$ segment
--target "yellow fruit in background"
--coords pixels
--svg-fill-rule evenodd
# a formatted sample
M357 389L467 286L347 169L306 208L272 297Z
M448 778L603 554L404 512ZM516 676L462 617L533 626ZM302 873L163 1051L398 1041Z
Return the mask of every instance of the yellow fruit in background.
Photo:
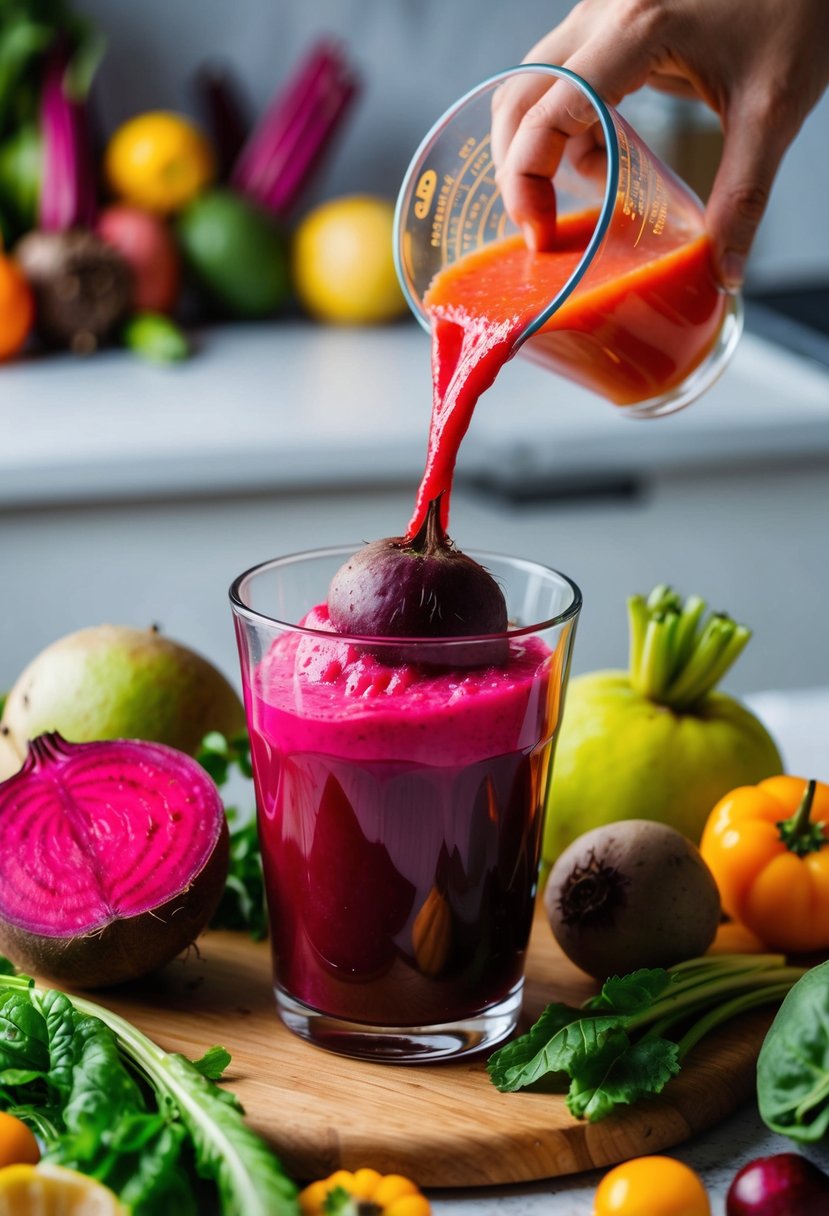
M109 185L117 196L141 207L164 214L178 210L198 195L215 177L215 158L209 142L197 126L184 116L166 111L150 111L130 119L115 131L106 149L104 167Z
M388 200L368 195L355 195L335 199L316 207L300 222L294 238L293 255L294 286L299 301L308 312L320 320L344 324L368 324L392 320L406 312L406 303L397 279L392 252L394 207Z
M42 1164L36 1165L13 1165L0 1170L0 1216L127 1216L127 1209L122 1206L114 1193L96 1181L72 1170L52 1165Z

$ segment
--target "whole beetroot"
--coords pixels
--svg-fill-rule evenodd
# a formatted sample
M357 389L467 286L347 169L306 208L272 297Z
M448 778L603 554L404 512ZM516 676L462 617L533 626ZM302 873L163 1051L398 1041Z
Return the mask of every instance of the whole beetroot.
M488 638L487 642L451 647L446 659L452 666L469 667L505 662L509 651L505 633L509 624L503 592L485 568L457 548L443 530L437 498L430 505L423 525L414 537L388 537L366 545L349 559L334 576L329 587L328 605L331 622L339 633L377 639ZM412 659L441 663L441 649L413 648L378 648L378 656L396 662Z
M721 915L719 892L713 877L695 845L672 827L650 820L624 820L595 829L577 838L561 855L550 873L545 892L545 905L553 932L564 953L583 970L599 979L644 968L666 967L704 953L713 941Z

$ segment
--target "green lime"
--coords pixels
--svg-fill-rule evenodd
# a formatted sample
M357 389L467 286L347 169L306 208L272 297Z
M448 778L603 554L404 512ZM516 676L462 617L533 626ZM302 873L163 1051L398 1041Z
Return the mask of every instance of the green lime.
M217 189L201 195L186 208L178 219L177 233L184 258L206 296L234 318L255 319L274 314L286 306L291 296L291 287L286 237L277 223L265 212L229 190Z

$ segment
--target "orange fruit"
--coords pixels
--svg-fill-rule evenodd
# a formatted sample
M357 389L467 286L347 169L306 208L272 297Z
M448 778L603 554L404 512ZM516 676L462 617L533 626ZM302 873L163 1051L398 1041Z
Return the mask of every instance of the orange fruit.
M40 1157L39 1147L33 1133L23 1121L5 1112L0 1112L0 1168L15 1164L36 1164Z
M166 214L179 210L197 196L215 177L215 158L210 144L199 128L185 116L165 111L151 111L135 116L118 128L109 141L104 158L105 175L114 193L124 200L157 213Z
M356 195L334 199L315 208L305 216L298 226L293 243L293 270L295 290L302 305L312 315L323 321L344 324L368 324L388 321L406 312L406 303L397 279L393 257L393 229L394 207L388 200L369 195Z
M19 266L10 258L0 254L0 362L13 357L22 347L31 329L34 319L35 309L33 293Z
M72 1170L47 1164L35 1165L12 1165L0 1170L0 1216L127 1216L127 1210L122 1206L113 1192L96 1181Z

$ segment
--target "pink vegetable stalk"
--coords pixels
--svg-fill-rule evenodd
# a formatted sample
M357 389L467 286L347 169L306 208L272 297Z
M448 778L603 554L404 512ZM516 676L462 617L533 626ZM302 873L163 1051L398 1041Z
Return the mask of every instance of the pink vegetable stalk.
M239 191L283 220L288 218L324 156L358 93L359 83L338 45L328 40L318 43L284 89L275 97L245 145L233 170L231 182Z
M225 66L207 63L198 69L195 78L195 87L207 124L208 129L216 154L222 181L228 177L241 152L249 133L249 125L237 85L230 71Z
M67 71L69 56L65 48L58 48L48 55L45 64L41 101L41 126L43 142L43 163L39 210L39 227L46 231L65 231L74 227L91 228L95 222L97 210L95 174L91 152L86 106L83 100L73 98L67 86Z

